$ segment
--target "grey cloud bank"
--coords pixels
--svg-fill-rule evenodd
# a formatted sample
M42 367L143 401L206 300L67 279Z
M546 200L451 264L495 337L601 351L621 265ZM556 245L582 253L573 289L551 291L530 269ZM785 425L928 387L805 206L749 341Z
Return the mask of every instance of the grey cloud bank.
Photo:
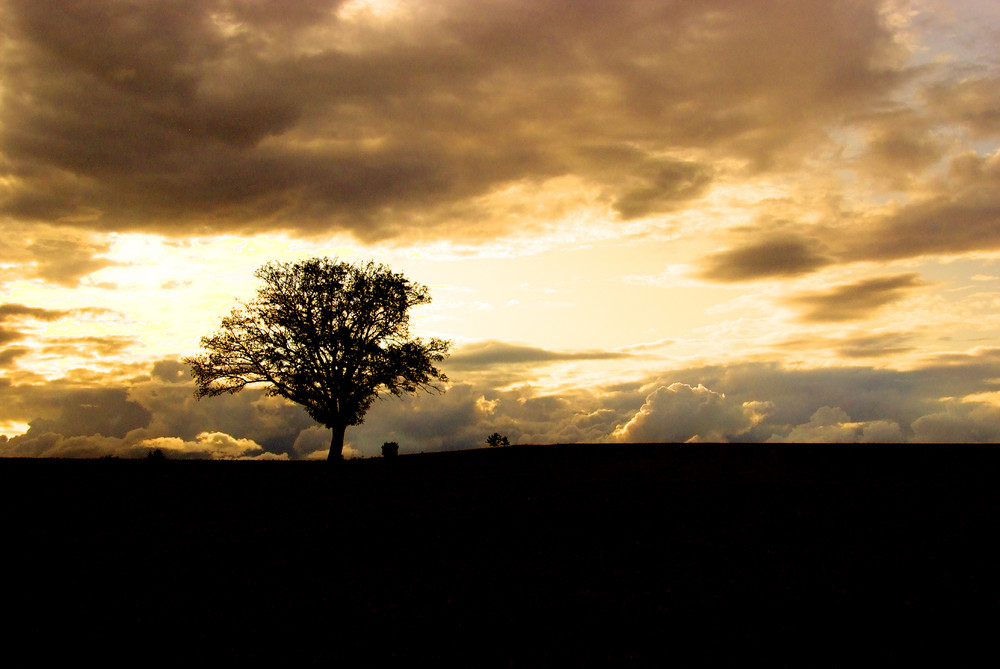
M1000 352L987 349L972 355L942 357L909 372L864 367L803 370L765 362L663 371L638 382L547 393L527 384L501 388L484 381L456 381L446 394L376 402L364 424L348 431L348 454L375 456L384 441L398 441L403 453L481 447L487 435L498 430L516 443L665 442L713 441L718 442L925 442L954 441L992 442L1000 440L1000 409L993 399L1000 390ZM26 387L0 385L4 419L31 421L28 433L0 443L0 456L94 457L108 453L136 458L157 447L172 457L265 457L302 458L324 456L329 437L298 407L254 391L195 402L192 383L180 377L177 361L160 361L153 373L125 387L100 389L75 386L62 382Z
M800 160L800 142L817 136L820 125L882 98L905 78L899 46L873 3L837 2L800 6L762 1L575 3L569 12L563 2L447 2L401 6L396 16L343 13L344 2L311 2L306 6L217 0L176 2L57 2L9 0L0 5L5 27L0 149L6 182L0 194L0 211L20 222L51 221L87 230L144 230L167 234L294 229L305 235L339 228L368 239L434 234L482 235L481 224L452 220L455 205L476 214L475 198L516 181L538 182L572 173L598 189L607 205L623 219L671 211L678 203L700 197L714 177L716 158L734 157L760 170ZM697 151L701 159L673 158L678 149Z

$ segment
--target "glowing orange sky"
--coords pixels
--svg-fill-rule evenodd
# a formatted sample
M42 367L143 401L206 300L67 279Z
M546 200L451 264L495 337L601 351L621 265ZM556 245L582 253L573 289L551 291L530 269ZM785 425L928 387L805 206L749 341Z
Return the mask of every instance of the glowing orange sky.
M430 287L434 303L415 315L419 334L453 339L449 393L376 404L364 426L348 430L349 452L375 456L383 440L399 441L402 452L476 446L498 429L517 443L592 441L995 441L1000 439L1000 321L998 311L1000 228L1000 11L995 3L926 0L782 2L776 0L636 1L255 2L232 0L134 3L3 0L0 14L0 397L0 455L139 455L155 445L180 456L317 458L329 438L297 408L255 393L196 402L179 358L192 354L234 302L254 294L253 270L265 262L321 255L380 261Z

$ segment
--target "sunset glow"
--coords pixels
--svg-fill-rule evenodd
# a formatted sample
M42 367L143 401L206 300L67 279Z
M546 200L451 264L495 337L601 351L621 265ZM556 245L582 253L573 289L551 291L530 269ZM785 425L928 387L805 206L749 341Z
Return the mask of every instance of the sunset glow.
M517 443L725 441L995 442L1000 439L1000 11L991 0L576 2L502 0L249 2L234 0L158 2L0 0L0 435L0 456L141 456L154 447L177 457L323 458L329 437L300 408L256 391L198 401L182 358L193 355L238 300L253 297L259 265L320 255L380 262L431 288L433 303L414 314L416 334L453 340L448 392L381 401L347 434L348 454L376 456L383 441L398 441L402 453L483 446L494 431Z

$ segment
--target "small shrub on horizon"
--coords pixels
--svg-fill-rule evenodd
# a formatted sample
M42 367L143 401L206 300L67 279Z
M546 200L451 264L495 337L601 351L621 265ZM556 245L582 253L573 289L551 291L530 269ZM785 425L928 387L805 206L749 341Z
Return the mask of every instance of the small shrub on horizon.
M397 456L399 451L399 443L392 441L394 442L384 442L381 449L382 456L385 458L393 458Z
M495 432L486 439L487 446L492 448L499 447L505 447L510 445L508 438L504 435Z

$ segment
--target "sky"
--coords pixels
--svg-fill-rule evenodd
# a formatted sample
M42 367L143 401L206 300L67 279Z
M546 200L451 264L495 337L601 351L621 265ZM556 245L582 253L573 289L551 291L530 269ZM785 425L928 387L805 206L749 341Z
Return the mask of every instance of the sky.
M347 430L345 456L374 456L385 441L397 441L402 453L479 447L495 431L517 444L596 442L997 442L1000 434L1000 5L992 0L307 0L0 0L0 456L139 457L158 447L169 457L306 459L325 457L330 435L299 407L258 390L197 401L184 357L193 355L239 299L253 298L258 266L319 256L382 263L429 288L433 302L413 313L414 334L452 340L447 392L378 400L362 425Z

